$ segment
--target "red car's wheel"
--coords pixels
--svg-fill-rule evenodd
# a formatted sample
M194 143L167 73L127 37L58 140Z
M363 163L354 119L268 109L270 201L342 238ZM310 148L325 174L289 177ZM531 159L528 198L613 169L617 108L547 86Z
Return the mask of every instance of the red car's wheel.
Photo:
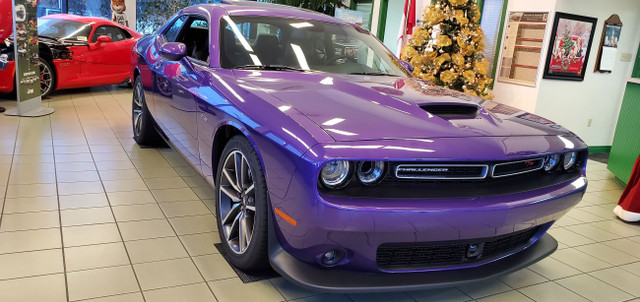
M56 75L54 70L51 64L43 58L39 58L40 76L41 95L43 98L50 95L54 89L56 81Z

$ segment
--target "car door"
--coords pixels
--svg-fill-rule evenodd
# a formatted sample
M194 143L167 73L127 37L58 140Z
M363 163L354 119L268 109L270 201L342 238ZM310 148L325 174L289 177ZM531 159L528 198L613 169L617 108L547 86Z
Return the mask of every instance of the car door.
M80 73L84 81L93 85L99 85L112 84L122 82L128 77L130 72L131 48L135 42L131 34L125 30L115 26L102 24L95 26L88 42L87 50L78 56L77 60L81 62ZM99 36L107 36L111 38L111 42L98 42Z
M197 16L185 16L177 19L171 27L162 35L157 38L156 45L168 42L181 42L187 46L187 56L177 61L168 60L160 56L156 63L149 67L154 71L154 105L153 114L159 126L179 151L195 166L199 168L200 164L198 144L198 109L197 105L198 95L198 90L204 78L208 59L209 46L208 39L208 22L205 17Z

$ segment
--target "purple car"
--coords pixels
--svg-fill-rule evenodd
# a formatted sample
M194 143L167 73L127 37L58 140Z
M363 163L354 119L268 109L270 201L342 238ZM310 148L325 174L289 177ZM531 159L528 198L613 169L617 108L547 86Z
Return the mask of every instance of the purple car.
M544 118L498 103L441 88L412 77L407 64L398 60L371 34L360 27L324 15L292 7L252 2L234 2L194 6L181 10L153 35L140 39L134 49L137 55L133 78L133 129L137 143L150 146L163 138L179 151L215 188L216 219L222 246L232 264L247 271L270 266L297 285L328 291L366 292L451 286L481 280L521 269L546 257L557 248L557 242L545 231L583 197L587 184L585 173L587 146L575 134Z

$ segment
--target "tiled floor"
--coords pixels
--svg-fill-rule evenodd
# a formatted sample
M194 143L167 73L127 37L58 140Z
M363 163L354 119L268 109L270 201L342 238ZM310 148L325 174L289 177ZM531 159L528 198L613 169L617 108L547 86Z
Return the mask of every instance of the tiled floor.
M217 239L210 188L172 149L140 149L131 138L130 113L130 90L115 86L59 93L44 104L56 109L53 115L37 118L19 118L0 115L0 245L0 301L111 301L369 301L640 301L640 225L622 223L613 216L612 209L621 193L603 164L593 161L588 164L589 188L584 200L549 231L560 241L560 249L550 257L533 266L502 278L462 287L439 290L377 294L333 295L307 291L296 287L281 278L247 284L242 283L212 245ZM14 106L13 102L0 99L0 106Z

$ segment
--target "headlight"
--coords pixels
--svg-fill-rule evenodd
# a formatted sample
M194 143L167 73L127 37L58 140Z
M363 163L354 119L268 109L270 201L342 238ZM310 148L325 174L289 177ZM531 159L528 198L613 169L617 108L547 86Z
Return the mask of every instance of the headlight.
M357 175L359 179L363 184L368 185L372 185L379 181L383 177L384 173L384 169L385 167L384 162L380 161L364 161L358 163L357 171Z
M569 152L564 154L563 157L563 166L564 170L568 170L572 168L575 165L577 156L577 152L573 151L575 152Z
M323 183L327 186L331 188L337 188L345 184L349 176L350 172L350 162L343 160L335 160L327 163L321 170L320 177Z
M554 169L558 164L560 160L560 155L558 154L555 154L548 156L545 162L544 166L544 170L547 172L548 172Z

